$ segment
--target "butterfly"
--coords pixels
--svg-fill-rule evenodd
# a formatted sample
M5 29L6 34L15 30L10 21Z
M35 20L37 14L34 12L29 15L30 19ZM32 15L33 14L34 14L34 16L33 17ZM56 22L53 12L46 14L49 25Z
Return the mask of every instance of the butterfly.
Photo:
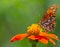
M54 4L47 10L47 11L40 22L39 21L39 25L40 25L47 31L51 31L51 32L55 29L56 23L56 12L58 8L58 5Z

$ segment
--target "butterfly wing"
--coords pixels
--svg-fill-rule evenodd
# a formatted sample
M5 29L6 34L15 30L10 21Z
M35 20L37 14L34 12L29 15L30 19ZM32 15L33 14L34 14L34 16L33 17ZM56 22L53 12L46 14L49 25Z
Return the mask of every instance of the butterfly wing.
M55 29L56 23L56 13L58 6L55 4L53 5L49 8L44 16L41 21L40 24L45 30L49 31L53 31Z

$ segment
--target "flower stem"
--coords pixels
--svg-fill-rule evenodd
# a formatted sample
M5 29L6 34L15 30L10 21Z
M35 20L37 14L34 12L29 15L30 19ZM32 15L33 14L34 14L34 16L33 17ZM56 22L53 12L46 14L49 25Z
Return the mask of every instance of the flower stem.
M31 47L37 47L37 45L38 41L34 40L30 40L31 44Z
M32 43L32 46L30 47L37 47L37 43Z

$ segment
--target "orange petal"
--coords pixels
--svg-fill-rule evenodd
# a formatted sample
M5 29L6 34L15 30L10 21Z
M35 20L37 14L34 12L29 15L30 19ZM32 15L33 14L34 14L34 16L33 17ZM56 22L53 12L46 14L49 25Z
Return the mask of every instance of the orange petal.
M36 39L34 35L32 35L28 37L29 39L36 40L37 38Z
M13 42L17 40L21 40L25 38L25 36L26 38L28 34L19 34L15 35L13 38L12 36L11 42Z
M40 33L41 36L45 36L50 37L54 39L58 40L58 36L57 36L54 34L49 34L45 32Z
M39 39L39 41L45 44L49 43L48 42L48 40L44 39Z
M50 37L54 39L58 40L58 36L57 36L54 34L48 34L48 37Z
M48 38L50 42L54 44L55 45L56 45L55 41L50 38Z
M40 32L40 36L47 36L49 34L46 32Z

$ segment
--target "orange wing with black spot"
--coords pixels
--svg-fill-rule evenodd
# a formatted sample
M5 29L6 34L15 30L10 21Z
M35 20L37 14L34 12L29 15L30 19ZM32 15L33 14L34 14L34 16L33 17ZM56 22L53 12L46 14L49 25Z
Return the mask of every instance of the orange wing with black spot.
M46 13L39 24L46 30L49 31L53 31L55 29L56 23L56 13L58 6L55 4L53 4L47 11Z

